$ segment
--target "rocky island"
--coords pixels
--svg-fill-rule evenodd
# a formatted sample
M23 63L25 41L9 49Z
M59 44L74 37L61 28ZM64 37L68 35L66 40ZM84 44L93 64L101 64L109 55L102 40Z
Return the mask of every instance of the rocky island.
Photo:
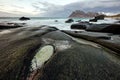
M30 18L26 17L22 16L24 17L20 17L19 20L30 20Z

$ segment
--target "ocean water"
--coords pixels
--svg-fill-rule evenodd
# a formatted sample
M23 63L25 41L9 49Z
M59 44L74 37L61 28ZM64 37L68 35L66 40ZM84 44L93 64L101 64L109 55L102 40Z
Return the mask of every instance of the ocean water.
M70 27L72 24L77 23L79 22L75 22L79 20L84 21L89 21L90 18L74 18L73 17L74 21L73 23L66 23L64 22L70 18L59 18L45 17L32 17L31 20L24 21L20 21L18 17L12 18L14 17L10 18L6 18L2 17L4 18L0 18L0 23L9 22L25 23L27 24L26 27L38 27L42 25L54 26L61 30L71 30ZM104 20L100 20L97 22L91 22L96 24L105 23L112 23L116 21L117 20L107 18ZM58 22L55 22L56 19Z

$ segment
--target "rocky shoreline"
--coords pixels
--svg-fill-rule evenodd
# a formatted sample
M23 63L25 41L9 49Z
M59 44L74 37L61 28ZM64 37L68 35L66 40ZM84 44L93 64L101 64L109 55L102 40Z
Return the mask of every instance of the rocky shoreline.
M104 80L102 79L109 80L119 80L120 78L120 57L119 59L120 53L120 41L119 43L120 38L119 34L116 35L108 33L91 32L85 31L82 32L78 31L63 31L56 29L58 28L47 26L42 26L38 27L22 27L17 29L13 29L10 33L6 34L0 35L0 80ZM32 61L39 50L40 49L45 48L43 47L48 45L52 46L54 47L52 56L48 59L44 59L43 63L41 66L37 66L38 68L32 71L31 70L32 65ZM95 46L91 43L91 44L88 42L93 42L99 46ZM80 40L83 39L85 40Z
M12 29L22 27L24 27L26 23L19 23L7 22L4 22L0 23L0 30L3 29Z

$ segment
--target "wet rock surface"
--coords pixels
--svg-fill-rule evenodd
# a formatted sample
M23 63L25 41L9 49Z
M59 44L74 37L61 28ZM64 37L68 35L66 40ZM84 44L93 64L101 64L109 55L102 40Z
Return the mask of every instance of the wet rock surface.
M61 31L53 27L43 26L41 27L34 27L14 29L8 34L4 34L0 35L0 79L3 80L105 80L119 80L120 78L120 59L118 55L115 55L119 53L120 52L115 51L112 49L110 50L105 48L101 46L96 47L92 45L85 44L83 43L88 43L83 41L83 42L75 40L76 37L71 34L73 34L78 36L79 32L77 33L66 31ZM40 50L44 52L46 48L45 47L46 45L50 45L54 47L54 50L52 47L51 50L53 50L53 54L41 65L41 67L37 66L37 69L31 71L32 61L39 50ZM95 37L99 34L100 35L99 33L93 33L92 36ZM102 41L104 37L105 38L106 38L107 34L103 36L103 34L102 33ZM101 37L96 38L101 40ZM81 36L77 38L82 38ZM85 34L89 34L91 33L87 33Z
M10 29L15 28L24 27L25 25L25 23L16 23L4 22L5 23L0 23L0 30L3 29Z
M92 25L90 26L92 27L88 27L86 30L88 31L97 32L104 32L109 33L120 34L120 24L94 24Z
M105 16L106 15L97 15L99 16L95 16L94 19L91 19L88 21L93 22L97 22L99 20L104 20Z
M53 28L45 29L41 29L41 27L37 28L23 28L12 30L12 32L8 34L2 35L0 37L0 79L3 80L17 80L15 79L19 80L24 79L22 80L26 79L27 76L29 72L30 64L31 66L31 61L34 56L36 50L40 47L41 43L41 41L40 36L41 36L53 30L51 29Z
M110 80L111 79L119 79L119 71L118 69L120 68L118 64L115 65L114 64L112 60L107 56L107 52L101 52L101 50L99 49L97 49L87 45L77 44L79 43L73 43L71 48L67 49L66 50L57 52L51 59L43 68L41 72L42 73L39 78L41 80L71 80L75 79L80 80L93 80L100 79L98 80L106 79ZM113 65L113 66L110 67L110 65ZM88 50L85 49L88 48Z
M72 24L71 27L71 29L86 29L89 25L89 23L85 22L87 23L83 23L81 22L77 24Z
M66 23L71 23L75 21L73 19L69 19L64 22Z
M99 15L95 17L95 19L100 20L104 20L105 16L106 15Z
M79 22L81 23L73 24L71 25L71 29L83 29L87 31L95 32L99 32L108 33L120 34L120 24L97 24L87 23Z
M97 22L99 20L95 19L91 19L88 21L93 22Z
M92 32L85 32L87 31L80 32L76 32L78 33L71 31L62 31L70 35L75 37L80 38L94 42L106 47L118 53L117 55L120 55L119 52L120 54L120 40L119 42L120 39L119 34L115 35L110 33L106 33Z

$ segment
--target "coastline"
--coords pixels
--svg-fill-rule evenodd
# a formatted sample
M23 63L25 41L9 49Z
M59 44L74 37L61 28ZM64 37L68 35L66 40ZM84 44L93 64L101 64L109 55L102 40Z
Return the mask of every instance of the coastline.
M77 29L75 30L70 28L71 25L75 23L80 24L79 27L82 25L90 25L89 28L93 29L97 30L97 26L106 27L106 24L102 26L99 23L97 24L94 22L86 22L83 18L83 21L77 22L80 19L75 19L73 23L65 23L66 19L58 20L58 22L55 22L56 18L51 20L44 20L43 23L41 24L39 20L38 20L34 22L33 20L29 21L9 22L5 22L5 25L16 24L22 25L22 27L6 29L1 29L0 32L0 66L0 79L16 80L22 80L20 79L29 80L63 80L70 79L68 80L76 79L80 80L81 79L90 79L94 80L101 79L101 80L106 79L115 80L113 79L119 78L120 66L120 57L119 59L120 53L120 35L118 34L114 34L114 31L107 33L95 31L87 31L86 28L82 29ZM48 22L52 22L53 23L49 24L53 26L43 25L42 24L47 22ZM107 25L111 25L112 24L117 20L110 21ZM117 30L116 29L112 26L113 30ZM48 46L48 44L50 48L44 48ZM94 28L94 25L98 25L96 26ZM108 19L103 20L104 21ZM93 28L91 26L93 25Z
M27 0L0 0L0 80L120 80L120 0L63 0L33 0L29 1Z

